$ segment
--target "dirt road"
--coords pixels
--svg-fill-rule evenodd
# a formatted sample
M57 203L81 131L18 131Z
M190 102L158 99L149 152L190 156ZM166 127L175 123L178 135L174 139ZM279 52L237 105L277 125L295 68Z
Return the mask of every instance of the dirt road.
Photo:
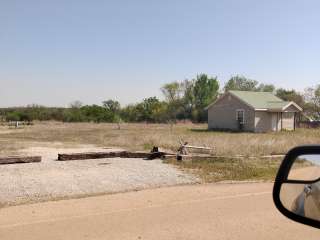
M185 240L192 239L281 239L319 239L320 231L291 221L279 214L273 205L271 196L272 184L268 183L248 183L244 184L215 184L182 186L154 189L79 199L42 203L5 208L0 210L0 240L59 239L122 239L181 239Z

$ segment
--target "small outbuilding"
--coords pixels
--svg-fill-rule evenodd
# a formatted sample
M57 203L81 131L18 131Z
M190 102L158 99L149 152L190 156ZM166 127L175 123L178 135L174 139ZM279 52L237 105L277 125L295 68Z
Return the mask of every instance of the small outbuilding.
M229 91L220 97L206 108L208 112L208 129L241 131L262 132L288 130L295 130L296 126L296 120L298 115L303 109L294 102L284 101L273 94L269 92L237 91Z

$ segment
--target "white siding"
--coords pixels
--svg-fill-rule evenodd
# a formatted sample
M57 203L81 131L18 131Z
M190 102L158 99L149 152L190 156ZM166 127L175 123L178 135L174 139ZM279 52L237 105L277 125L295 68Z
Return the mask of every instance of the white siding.
M286 112L282 113L282 128L286 130L294 130L294 112Z

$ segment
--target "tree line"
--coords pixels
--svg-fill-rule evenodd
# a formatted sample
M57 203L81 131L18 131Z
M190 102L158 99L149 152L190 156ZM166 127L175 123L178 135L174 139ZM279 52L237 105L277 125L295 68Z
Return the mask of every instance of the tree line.
M165 100L161 100L156 97L149 97L136 104L131 104L122 107L118 101L110 99L102 102L100 105L85 105L78 101L72 102L68 108L51 108L39 105L29 105L25 107L0 109L0 115L4 121L29 121L38 120L42 121L49 120L53 120L67 122L113 122L117 123L126 122L171 123L178 121L189 120L193 122L207 122L207 112L204 108L215 100L222 94L230 90L258 91L271 92L280 98L286 101L293 101L303 108L305 115L315 120L320 120L320 85L307 88L301 93L293 89L276 88L273 84L266 84L238 75L231 77L227 83L221 88L217 77L211 77L206 74L199 74L194 78L181 81L176 81L165 84L160 88Z

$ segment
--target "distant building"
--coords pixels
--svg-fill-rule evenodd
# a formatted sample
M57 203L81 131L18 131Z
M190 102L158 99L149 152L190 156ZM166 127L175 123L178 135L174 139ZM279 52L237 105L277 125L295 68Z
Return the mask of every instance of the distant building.
M206 108L208 111L208 129L214 129L240 131L262 132L288 130L295 130L297 114L301 112L302 108L295 103L284 101L274 95L274 94L267 92L237 91L229 91L220 97Z

